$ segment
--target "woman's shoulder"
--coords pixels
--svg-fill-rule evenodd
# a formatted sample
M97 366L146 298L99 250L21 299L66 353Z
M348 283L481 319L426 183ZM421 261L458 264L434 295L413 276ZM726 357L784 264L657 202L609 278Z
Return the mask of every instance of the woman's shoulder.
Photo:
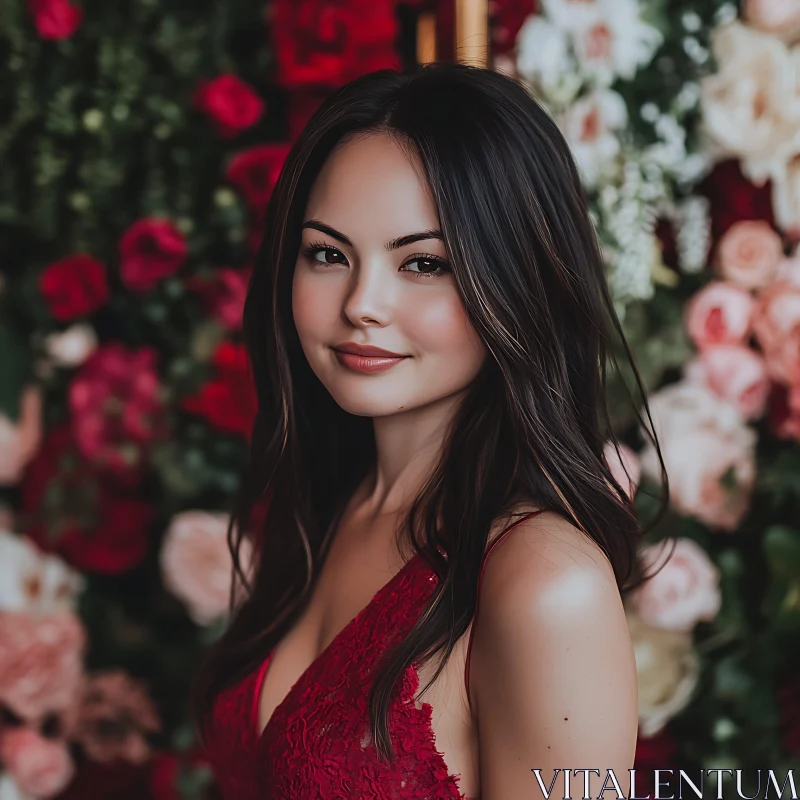
M561 514L528 501L520 501L513 504L506 513L497 518L491 528L487 543L487 551L499 537L504 540L493 549L492 557L487 559L485 569L488 577L493 573L502 582L518 569L523 571L531 578L544 579L544 572L551 581L579 572L591 574L615 582L613 570L606 554L595 540Z

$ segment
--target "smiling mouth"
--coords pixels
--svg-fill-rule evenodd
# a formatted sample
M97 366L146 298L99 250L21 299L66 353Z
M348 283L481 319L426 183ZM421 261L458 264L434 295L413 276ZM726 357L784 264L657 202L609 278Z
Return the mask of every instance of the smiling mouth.
M334 349L337 361L346 368L356 372L368 374L382 372L389 369L408 358L408 356L391 357L381 356L366 356L349 353Z

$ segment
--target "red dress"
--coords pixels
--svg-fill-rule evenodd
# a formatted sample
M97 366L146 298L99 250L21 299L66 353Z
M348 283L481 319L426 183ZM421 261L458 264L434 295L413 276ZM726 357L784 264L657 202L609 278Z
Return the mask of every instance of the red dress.
M409 665L391 702L388 720L395 757L393 765L380 760L371 740L367 702L371 681L369 676L382 652L403 638L417 620L439 578L420 556L415 555L378 591L363 610L341 630L324 651L304 671L275 710L262 733L258 732L259 695L271 657L238 683L221 691L215 702L207 752L225 800L469 800L458 790L459 775L449 774L442 755L436 748L431 723L432 705L422 702L418 709L413 701L420 684L415 666ZM489 553L509 531L541 510L522 517L495 538L484 557L479 576L478 588ZM467 687L473 624L468 644L465 675Z

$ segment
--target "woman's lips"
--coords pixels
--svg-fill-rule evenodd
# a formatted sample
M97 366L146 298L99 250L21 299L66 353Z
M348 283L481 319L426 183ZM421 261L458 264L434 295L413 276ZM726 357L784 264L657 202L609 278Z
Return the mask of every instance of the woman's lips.
M396 357L383 357L365 356L348 353L338 350L334 350L337 359L341 365L358 372L365 373L374 373L384 371L404 360L408 356Z

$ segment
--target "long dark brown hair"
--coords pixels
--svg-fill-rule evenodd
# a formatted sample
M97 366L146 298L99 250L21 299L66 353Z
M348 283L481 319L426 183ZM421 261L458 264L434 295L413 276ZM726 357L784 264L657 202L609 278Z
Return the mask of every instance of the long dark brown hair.
M325 160L345 138L360 132L384 132L412 149L421 162L437 208L448 256L468 318L488 349L488 358L451 422L438 463L403 520L400 531L441 577L429 603L406 639L388 653L370 691L369 708L373 740L382 756L393 757L386 716L395 683L409 665L443 653L433 681L474 617L479 567L492 526L521 500L556 511L592 538L606 552L622 595L645 579L636 554L644 532L628 497L613 476L602 454L607 440L616 441L606 405L606 366L620 342L632 368L661 465L663 497L659 520L669 500L667 477L640 378L610 297L605 268L575 163L559 128L521 82L495 71L454 63L435 63L405 71L383 70L364 75L329 95L291 147L266 212L264 237L247 293L243 329L258 397L248 466L228 533L238 581L246 586L245 598L234 606L228 629L208 652L193 685L192 712L201 739L217 692L256 668L293 625L308 604L342 510L376 462L372 419L345 413L312 371L301 349L292 314L292 279L309 192ZM255 572L249 582L240 564L239 547L247 535L256 541ZM254 525L253 509L268 496L266 515Z

